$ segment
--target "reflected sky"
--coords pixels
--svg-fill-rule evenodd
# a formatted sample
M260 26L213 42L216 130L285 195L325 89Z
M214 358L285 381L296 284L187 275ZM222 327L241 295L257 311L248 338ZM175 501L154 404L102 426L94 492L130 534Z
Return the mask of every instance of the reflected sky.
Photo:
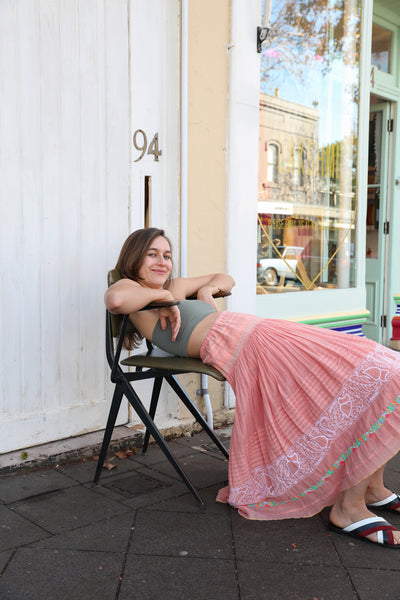
M354 136L357 129L358 68L356 44L358 39L359 13L358 5L354 2L344 17L343 2L317 1L313 3L300 0L273 0L270 31L267 40L263 45L260 72L260 91L311 108L317 108L319 115L319 144L322 146L340 141L349 131L349 125ZM347 35L342 35L345 28Z

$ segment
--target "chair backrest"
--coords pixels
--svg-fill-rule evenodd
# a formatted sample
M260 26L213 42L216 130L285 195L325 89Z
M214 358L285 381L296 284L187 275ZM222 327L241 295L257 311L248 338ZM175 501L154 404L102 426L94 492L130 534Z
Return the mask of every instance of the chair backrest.
M118 337L121 329L123 319L123 315L117 314L113 314L109 313L110 319L112 337L116 338ZM121 279L121 275L119 269L113 269L108 272L108 278L107 276L108 283L108 287L115 283Z

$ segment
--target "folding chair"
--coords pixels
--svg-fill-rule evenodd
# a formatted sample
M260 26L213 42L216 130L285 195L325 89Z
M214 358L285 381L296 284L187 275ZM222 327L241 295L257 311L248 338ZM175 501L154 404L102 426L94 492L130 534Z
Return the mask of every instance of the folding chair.
M154 422L157 405L163 379L167 382L225 457L229 458L228 452L177 380L176 375L184 373L196 373L205 374L221 381L225 381L224 377L217 369L204 363L200 359L176 357L153 347L147 339L148 353L135 354L122 360L120 358L124 338L129 320L129 315L114 315L106 310L106 353L108 362L111 369L111 380L115 385L112 401L93 483L98 483L111 438L123 396L125 396L132 407L136 412L146 428L143 446L143 455L147 449L151 434L171 464L200 504L201 509L205 509L206 505L176 459ZM146 409L131 383L145 379L154 379L149 411ZM115 269L108 273L108 286L120 279L120 272ZM144 310L161 306L161 304L150 304ZM134 368L134 371L126 371L123 367ZM178 303L162 303L163 306Z

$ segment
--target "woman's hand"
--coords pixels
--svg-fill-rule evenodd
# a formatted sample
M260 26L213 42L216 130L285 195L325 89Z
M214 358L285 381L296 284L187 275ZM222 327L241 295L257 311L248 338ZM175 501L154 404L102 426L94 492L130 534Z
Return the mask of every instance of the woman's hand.
M235 284L234 279L228 275L219 273L188 278L179 278L173 279L170 289L174 297L178 300L193 297L197 297L197 299L202 300L217 308L213 296L217 294L222 296L230 293Z
M206 302L212 306L218 311L218 308L213 297L213 294L219 293L220 289L216 286L211 284L206 284L199 289L197 293L197 299Z
M167 328L167 318L170 322L172 335L172 341L175 341L181 325L181 315L178 306L174 305L175 306L158 308L158 312L160 320L161 327L164 332Z

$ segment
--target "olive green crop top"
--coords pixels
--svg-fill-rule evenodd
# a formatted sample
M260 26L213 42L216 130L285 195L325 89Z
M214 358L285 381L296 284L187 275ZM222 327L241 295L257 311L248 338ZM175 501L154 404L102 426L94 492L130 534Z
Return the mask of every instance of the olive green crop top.
M181 326L175 341L172 341L172 334L169 320L167 318L167 327L165 331L162 330L160 320L156 323L152 336L153 343L161 349L176 356L182 356L187 357L187 349L190 336L196 325L211 313L216 312L216 309L206 302L199 300L181 300L178 305L181 315Z

